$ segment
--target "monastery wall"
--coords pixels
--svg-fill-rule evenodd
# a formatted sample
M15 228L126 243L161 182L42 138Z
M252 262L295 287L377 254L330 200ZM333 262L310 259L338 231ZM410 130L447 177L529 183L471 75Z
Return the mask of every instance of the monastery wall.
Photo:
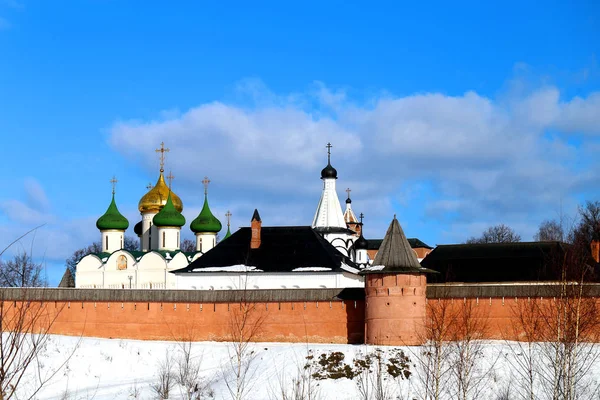
M48 326L47 320L54 319L50 332L55 334L109 338L121 338L145 340L180 340L191 339L195 341L215 340L220 341L231 339L232 334L245 318L255 341L274 342L364 343L364 300L360 300L360 294L347 289L301 290L203 291L55 289L0 289L4 317L12 314L28 301L32 310L43 309L43 317L37 322L40 327Z
M0 292L1 316L4 326L8 326L15 312L27 305L30 315L39 315L38 326L48 326L48 321L55 319L49 332L56 334L109 338L121 338L147 340L227 340L231 338L232 328L245 314L250 326L257 326L255 341L335 343L364 343L365 302L363 289L299 289L231 291L197 291L78 289L28 289L2 288ZM427 286L426 317L424 325L439 317L440 309L446 309L453 326L464 326L465 315L485 328L481 339L525 340L524 331L519 320L528 304L535 302L551 309L555 303L555 286L531 284L497 284L493 285L431 285ZM594 312L600 311L600 285L590 285L586 293L586 304L593 304Z

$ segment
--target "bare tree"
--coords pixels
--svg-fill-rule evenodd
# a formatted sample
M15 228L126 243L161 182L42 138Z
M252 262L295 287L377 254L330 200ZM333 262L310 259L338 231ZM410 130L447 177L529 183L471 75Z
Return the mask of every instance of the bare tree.
M318 400L321 398L318 384L314 376L315 372L314 357L312 350L307 349L307 353L302 363L296 363L294 376L290 379L285 369L285 365L283 370L279 371L278 376L278 385L270 397L279 400Z
M252 301L249 290L244 289L239 304L233 305L230 314L230 318L229 331L231 343L228 349L229 355L229 361L227 366L223 372L223 377L229 393L232 399L237 400L241 400L246 398L250 392L253 386L253 380L256 369L253 363L257 357L257 353L253 348L252 343L260 332L262 324L266 316L262 309L257 308L257 303Z
M534 236L534 241L559 241L563 242L566 238L565 233L561 224L561 223L555 220L544 220L540 225L537 232Z
M58 367L45 371L40 360L40 355L51 337L49 333L64 306L51 309L46 302L29 300L30 289L26 287L19 288L0 289L0 400L6 400L14 398L22 398L34 399L37 394L68 362L78 347L79 342ZM7 281L14 286L28 286L42 283L40 267L32 262L28 254L24 253L15 258L14 275L4 273L3 279L11 278ZM31 230L10 244L0 252L0 257L10 247L28 234L34 231L40 227ZM20 387L27 380L27 389Z
M600 339L600 320L597 310L596 298L590 293L591 287L586 284L593 275L587 250L576 244L569 247L568 251L554 257L560 257L559 279L545 287L544 299L540 296L526 300L519 306L515 308L515 333L520 333L527 343L519 343L513 346L521 357L513 357L512 365L520 397L531 400L535 399L568 400L594 398L599 388L592 380L590 369L600 356L598 347L595 343Z
M0 286L5 287L43 287L47 286L47 281L45 278L42 264L34 262L29 254L23 251L12 258L11 260L4 262L0 259Z
M196 243L192 240L187 238L183 240L180 247L182 252L195 252L196 250Z
M520 242L522 237L518 234L511 228L504 224L500 224L490 227L484 231L480 237L471 237L465 242L469 244L482 243L505 243Z
M414 354L415 366L417 370L416 377L420 381L421 387L418 392L422 400L439 400L449 398L450 394L449 384L452 371L450 357L452 350L450 341L453 335L453 328L457 317L446 300L427 300L427 315L420 339L424 344L418 348L418 352Z
M494 368L495 360L491 360L487 366L483 366L483 350L484 344L482 340L488 329L488 319L478 304L478 300L470 299L464 299L456 316L453 332L453 338L450 357L452 375L455 383L455 393L452 397L460 400L479 399L481 390L485 387L484 382L489 376L489 372Z
M173 372L174 362L167 349L164 360L159 361L156 379L150 386L152 392L161 400L168 400L172 390L175 385L175 373Z
M210 382L202 378L201 373L202 356L192 355L192 340L178 342L179 352L176 362L175 382L180 386L181 393L184 399L191 400L198 400L206 398L214 397L214 392L212 391Z

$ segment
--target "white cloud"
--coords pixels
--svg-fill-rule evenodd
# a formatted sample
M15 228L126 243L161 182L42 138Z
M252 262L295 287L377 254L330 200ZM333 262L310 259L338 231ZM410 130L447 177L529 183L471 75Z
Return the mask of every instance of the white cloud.
M595 179L576 165L584 152L569 141L569 132L593 134L598 130L600 93L592 93L584 98L562 99L560 91L551 85L528 91L522 88L501 99L493 99L471 91L457 97L438 93L426 93L400 97L384 94L360 104L351 103L345 90L331 89L318 81L305 93L275 95L259 80L246 80L235 89L247 97L243 104L219 102L201 104L180 114L165 114L153 121L120 121L111 128L110 144L120 152L140 158L148 167L157 165L154 150L162 140L171 148L167 170L173 169L184 192L199 192L201 178L206 175L220 184L221 195L237 213L244 225L254 206L274 221L291 224L298 222L310 223L320 192L318 175L325 162L324 143L334 143L333 162L339 173L339 194L347 185L353 188L354 209L370 216L370 223L382 231L387 226L392 209L404 201L398 193L406 182L427 181L432 192L421 210L425 218L459 222L471 227L498 222L527 226L539 223L541 214L554 207L567 195L574 196L584 183Z

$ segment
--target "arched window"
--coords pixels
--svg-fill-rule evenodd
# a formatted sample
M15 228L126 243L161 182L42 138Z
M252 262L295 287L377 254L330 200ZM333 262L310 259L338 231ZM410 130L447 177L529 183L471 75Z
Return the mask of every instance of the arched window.
M180 247L180 235L179 237L180 233L178 231L177 234L177 247Z
M108 250L108 235L106 235L105 238L105 245L107 252Z
M165 244L166 240L166 233L164 230L162 233L162 246L165 247L167 246Z

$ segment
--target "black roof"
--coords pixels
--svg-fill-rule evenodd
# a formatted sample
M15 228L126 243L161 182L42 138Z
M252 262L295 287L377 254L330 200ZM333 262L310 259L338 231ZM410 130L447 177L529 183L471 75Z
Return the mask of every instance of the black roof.
M420 240L416 238L407 238L408 241L412 249L413 248L424 248L433 249L433 247L431 247ZM368 245L368 250L378 250L380 247L383 241L383 239L367 239Z
M250 249L251 233L251 228L247 227L240 228L228 238L186 267L175 272L196 271L200 273L203 268L225 267L239 265L252 266L264 272L291 272L298 268L329 268L333 271L345 271L358 273L358 266L341 253L313 229L309 226L297 226L293 227L261 227L261 243L258 249ZM342 268L343 264L349 266L350 270Z
M544 281L560 279L560 273L565 257L569 253L570 245L559 242L519 242L513 243L458 244L437 246L420 264L424 267L435 270L441 273L430 276L429 282L497 282L520 281ZM596 269L595 262L591 261L590 265Z

